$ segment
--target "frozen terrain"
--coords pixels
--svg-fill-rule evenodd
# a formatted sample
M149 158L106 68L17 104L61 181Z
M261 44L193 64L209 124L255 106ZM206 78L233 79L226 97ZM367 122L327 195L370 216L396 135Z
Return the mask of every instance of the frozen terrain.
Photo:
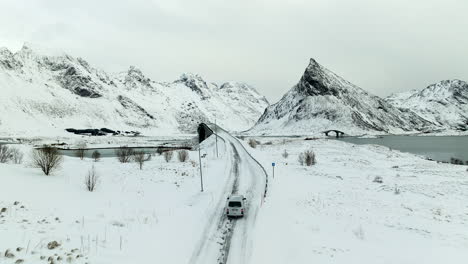
M206 216L214 213L214 204L226 198L220 187L226 184L228 174L222 173L227 165L223 160L226 156L224 145L219 145L220 159L216 158L213 147L214 141L210 140L202 145L203 163L205 192L201 193L198 163L198 151L190 152L190 161L185 163L178 162L175 156L171 162L166 163L161 156L155 156L143 165L143 170L139 170L136 163L121 164L114 158L104 158L97 162L66 157L61 169L50 176L44 176L39 169L31 168L27 159L23 165L0 164L0 173L2 184L0 195L0 208L7 208L0 216L0 263L13 263L21 258L27 263L48 263L47 260L51 255L55 261L60 257L63 263L70 257L72 263L151 263L157 260L164 260L164 263L187 263L202 233L207 220ZM88 170L94 165L100 177L100 181L95 192L89 192L85 189L84 178ZM47 249L47 244L52 241L56 241L61 245L53 250ZM3 251L11 249L15 257L10 259L3 256ZM22 146L25 152L30 150L30 146ZM45 256L45 260L41 260L41 256Z
M273 139L271 145L263 144L255 149L247 148L262 164L269 167L268 171L271 177L271 162L276 162L275 178L270 177L268 197L259 213L254 236L255 241L251 263L409 263L465 263L468 258L468 204L468 174L467 167L433 162L414 155L374 145L355 145L333 140ZM296 158L300 152L311 149L317 154L317 164L311 167L300 166ZM382 177L382 184L373 180L378 176ZM290 154L286 159L282 155L285 149ZM261 139L263 143L271 140Z
M372 95L329 70L313 59L311 59L309 64L299 82L284 95L279 102L269 106L249 133L255 135L263 134L268 135L316 135L326 130L335 129L342 131L349 135L357 135L369 133L379 134L394 133L407 133L433 129L434 124L422 118L410 110L400 110L377 96Z
M433 133L448 135L466 134L468 130L468 83L458 80L446 80L432 85L420 91L415 90L393 95L384 99L380 98L369 93L344 79L321 65L312 58L299 82L293 87L276 103L269 106L252 129L247 132L252 135L318 135L327 130L339 130L349 135L378 134L400 134Z
M372 145L354 145L336 140L291 138L260 139L261 143L256 149L247 144L249 137L241 141L219 128L217 140L219 157L216 157L216 137L212 136L201 145L204 192L200 192L200 183L197 151L190 151L189 162L181 163L175 158L166 164L162 156L153 156L140 171L135 163L121 164L114 158L104 158L97 162L84 158L66 157L60 170L46 177L26 159L23 164L0 164L2 187L0 194L0 209L7 208L0 215L0 263L11 264L21 259L26 263L48 263L49 256L57 263L69 261L73 263L213 263L417 263L463 263L467 259L468 235L465 231L468 227L468 179L467 167L427 161L421 157ZM240 219L226 219L224 212L226 197L233 192L246 195L248 203L245 217ZM95 193L85 190L84 177L93 164L101 177ZM311 149L317 154L317 164L311 167L300 166L296 158L300 152ZM16 145L26 154L31 150L31 145ZM47 249L48 242L56 241L61 245L54 249ZM7 259L4 254L7 249L15 255ZM271 170L271 162L276 162L275 177ZM382 182L375 182L377 176L381 176ZM286 150L289 155L285 158L282 154ZM266 168L267 178L261 165Z
M429 86L421 91L415 90L403 93L394 94L386 99L387 102L398 108L408 110L410 109L425 119L430 121L440 127L441 131L468 131L468 83L460 80L446 80Z
M249 154L237 139L220 129L218 139L218 151L216 151L216 139L213 135L201 145L204 192L200 192L198 151L190 151L190 161L183 163L176 161L176 157L167 164L161 156L155 156L145 163L141 171L135 163L121 164L114 158L103 158L97 162L87 159L81 160L75 157L66 157L60 170L50 176L45 176L36 168L32 168L28 159L23 165L0 164L0 173L3 186L7 186L0 194L0 208L6 208L0 217L0 263L14 263L21 260L27 263L47 263L50 257L56 262L91 263L150 263L156 260L162 260L166 263L248 263L251 256L252 240L250 235L256 227L256 219L265 191L266 173ZM224 213L226 198L232 193L243 193L247 198L247 217L237 220L228 219ZM96 192L87 192L84 182L85 176L93 165L100 177ZM30 145L14 145L26 153L32 150ZM61 246L49 250L47 244L56 240ZM8 250L14 254L10 259L3 256ZM87 146L94 146L89 141Z
M252 87L244 83L228 82L221 84L209 83L196 74L182 74L178 80L168 83L154 81L143 74L141 70L132 66L127 71L117 74L109 74L93 67L82 58L76 58L64 53L47 51L25 43L22 49L15 53L0 47L0 136L28 137L37 136L66 136L65 128L108 128L114 130L140 131L147 135L170 135L184 133L195 133L198 123L217 120L219 124L229 130L246 130L252 126L268 105L268 101Z

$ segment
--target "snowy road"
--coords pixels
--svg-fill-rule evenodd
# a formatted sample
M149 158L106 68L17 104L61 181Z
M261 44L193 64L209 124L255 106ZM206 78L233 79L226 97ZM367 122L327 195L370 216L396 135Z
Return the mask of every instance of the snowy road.
M252 241L252 232L255 227L258 212L261 206L265 192L267 176L264 170L256 160L249 154L241 143L234 137L222 129L218 129L218 135L220 139L220 143L225 145L226 152L220 156L225 162L225 173L229 173L229 177L224 188L224 197L217 203L213 214L210 216L202 236L199 243L196 247L191 259L189 263L248 263L251 255ZM247 198L246 215L244 218L236 219L228 219L224 212L226 199L229 195L235 193L242 194Z

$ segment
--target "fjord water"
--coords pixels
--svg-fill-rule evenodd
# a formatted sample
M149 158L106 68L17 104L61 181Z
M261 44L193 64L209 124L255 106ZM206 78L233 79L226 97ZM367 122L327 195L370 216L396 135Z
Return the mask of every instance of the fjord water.
M92 158L92 152L97 151L102 155L99 157L104 158L113 158L117 156L116 151L120 148L114 147L116 148L102 148L86 149L84 152L84 157L88 158ZM134 147L136 148L132 148L132 150L137 151L142 151L147 154L151 154L153 155L157 154L157 147ZM76 150L72 149L61 149L60 152L62 155L72 157L76 157Z
M377 138L369 138L347 137L338 139L347 142L357 144L375 144L389 147L390 148L402 151L421 155L434 160L441 161L450 161L451 157L460 159L465 162L468 161L468 136L395 136L384 136Z

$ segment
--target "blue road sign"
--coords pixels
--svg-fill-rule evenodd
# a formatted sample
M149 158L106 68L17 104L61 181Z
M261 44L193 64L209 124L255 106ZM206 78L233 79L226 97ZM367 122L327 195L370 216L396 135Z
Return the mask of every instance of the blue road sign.
M275 165L275 163L272 163L273 168Z

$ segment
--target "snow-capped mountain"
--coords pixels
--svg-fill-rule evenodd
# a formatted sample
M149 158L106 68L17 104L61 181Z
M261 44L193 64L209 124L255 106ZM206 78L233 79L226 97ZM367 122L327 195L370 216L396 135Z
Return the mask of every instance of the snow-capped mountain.
M200 76L192 74L184 74L176 81L169 83L156 82L147 77L137 67L131 67L125 72L114 74L108 74L89 65L85 60L60 53L45 51L25 44L20 51L13 53L5 48L0 48L0 135L60 135L67 128L97 128L106 127L117 130L138 130L148 134L193 133L198 123L217 120L221 127L231 130L244 130L251 127L268 105L267 100L252 87L244 83L228 82L221 85L206 82Z
M421 131L433 125L409 110L400 110L379 97L370 94L342 78L311 59L309 64L298 84L285 94L279 102L268 107L255 126L251 129L249 133L280 134L315 134L330 129L336 129L351 135L366 133L400 133L410 131Z
M406 110L410 109L415 112L423 118L433 123L442 129L447 130L453 130L464 131L468 130L468 83L460 80L445 80L431 85L420 91L414 90L402 93L394 94L384 100L398 108Z

